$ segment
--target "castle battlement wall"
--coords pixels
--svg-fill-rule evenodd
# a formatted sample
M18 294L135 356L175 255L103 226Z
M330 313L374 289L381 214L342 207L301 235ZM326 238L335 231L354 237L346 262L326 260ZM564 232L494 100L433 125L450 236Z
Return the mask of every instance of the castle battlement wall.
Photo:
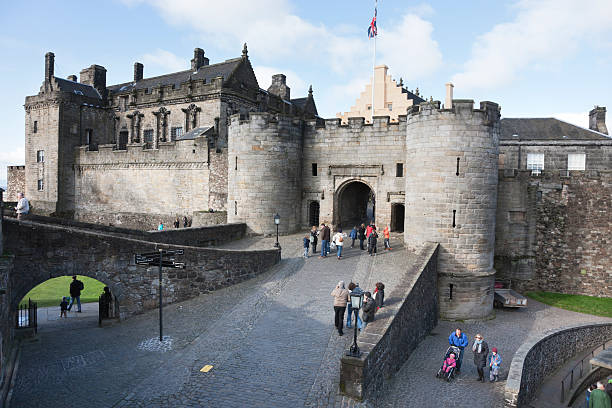
M421 104L408 115L406 139L406 166L416 170L406 180L406 197L405 240L409 245L418 246L430 241L440 243L439 266L439 293L441 316L456 319L487 317L491 313L493 301L495 222L497 199L500 109L497 104L490 102L481 102L480 109L474 109L472 100L453 100L453 109L440 109L439 102Z
M228 136L228 222L246 222L250 233L265 234L275 233L276 227L273 221L274 215L278 213L281 217L280 232L285 233L294 231L300 227L300 207L295 204L301 202L302 184L302 175L301 168L303 148L302 122L290 116L251 112L246 120L241 119L241 115L232 115Z

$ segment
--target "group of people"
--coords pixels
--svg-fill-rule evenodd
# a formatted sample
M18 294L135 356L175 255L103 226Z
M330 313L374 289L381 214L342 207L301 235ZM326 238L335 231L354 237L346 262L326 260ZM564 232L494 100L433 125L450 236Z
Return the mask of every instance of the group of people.
M376 226L372 220L367 227L363 224L359 225L355 225L348 236L343 231L341 227L337 227L333 236L331 234L331 228L324 223L321 224L320 228L313 226L308 234L303 238L304 258L308 258L310 249L313 255L317 253L317 245L320 238L321 244L320 258L325 258L335 247L337 259L341 260L345 239L351 238L351 249L355 246L356 240L359 240L359 246L361 250L365 250L364 243L367 239L367 249L370 256L375 256L377 252L377 242L379 237ZM390 230L388 224L383 231L384 245L384 250L391 250L390 243Z
M471 348L473 354L473 358L478 374L478 381L485 382L484 370L487 365L489 368L489 380L492 382L498 381L499 377L500 368L502 360L497 348L492 348L489 356L489 347L481 334L477 334ZM464 353L465 348L469 346L469 340L466 334L458 327L455 331L450 334L448 339L449 345L457 347L460 351L458 357L452 353L445 359L443 368L447 372L452 368L456 368L456 374L460 374L461 370Z
M350 282L345 288L345 281L340 281L330 294L334 299L333 303L334 313L334 323L339 335L343 337L344 319L345 312L348 310L346 322L346 327L351 328L354 323L359 330L365 329L368 323L373 321L376 311L384 306L384 291L385 285L381 282L377 282L373 292L364 291L360 288L358 283ZM359 316L359 309L353 308L351 304L351 293L363 295L363 303L361 307L361 317Z
M598 381L597 383L590 386L589 387L586 392L586 408L612 408L612 377L607 380L607 383L603 381Z
M191 226L191 220L188 219L185 215L182 219L183 227L186 228ZM179 227L180 229L181 222L180 218L177 216L173 223L174 228L178 229ZM157 229L160 231L164 230L165 226L163 222L164 221L160 221Z

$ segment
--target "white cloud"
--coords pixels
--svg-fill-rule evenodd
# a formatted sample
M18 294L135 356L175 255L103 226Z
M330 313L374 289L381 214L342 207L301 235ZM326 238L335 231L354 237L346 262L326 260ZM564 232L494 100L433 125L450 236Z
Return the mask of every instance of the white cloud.
M157 49L152 53L144 54L142 57L142 61L145 65L144 69L146 70L148 65L153 65L153 72L159 71L165 73L170 72L174 72L189 69L190 63L184 59L177 56L169 51L161 49ZM145 70L145 77L149 76Z
M455 85L465 89L489 89L506 84L515 79L522 70L533 67L552 67L573 53L577 49L603 33L612 31L612 2L608 0L575 1L571 0L519 0L514 7L518 10L515 20L495 25L489 32L478 37L473 45L471 58L464 64L463 71L456 74L453 78Z

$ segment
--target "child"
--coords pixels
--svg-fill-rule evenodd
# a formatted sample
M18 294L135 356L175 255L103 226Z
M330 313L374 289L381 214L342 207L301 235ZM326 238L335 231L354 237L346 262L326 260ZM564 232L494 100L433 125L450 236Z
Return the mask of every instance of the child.
M350 234L351 241L352 240L351 244L351 248L353 248L358 235L358 227L356 226L355 225Z
M502 361L501 357L498 353L498 349L494 347L493 349L492 347L492 355L491 355L489 360L490 374L490 382L493 382L498 381L499 373L499 369Z
M60 318L63 317L67 318L68 301L67 297L63 297L61 302L60 305L61 312L60 314Z
M373 294L375 301L376 299L377 306L377 310L383 307L384 305L384 291L385 285L381 282L377 282L375 286L374 295Z
M456 362L455 355L454 353L450 353L448 358L445 359L443 365L443 371L448 374L450 370L456 367Z
M310 236L308 235L306 235L303 239L304 254L303 255L304 258L308 258L308 254L310 245Z

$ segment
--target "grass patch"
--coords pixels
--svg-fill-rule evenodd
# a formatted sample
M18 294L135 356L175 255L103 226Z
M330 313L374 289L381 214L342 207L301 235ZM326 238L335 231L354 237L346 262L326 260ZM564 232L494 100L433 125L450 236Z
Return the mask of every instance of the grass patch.
M612 298L604 298L582 295L576 295L547 292L527 292L526 294L528 297L545 304L572 311L588 314L612 318Z
M37 302L38 307L59 306L62 296L70 296L69 287L72 280L72 276L63 276L50 279L38 285L28 292L22 300L22 304L27 303L28 299ZM81 293L81 303L97 302L100 295L106 285L98 280L84 276L79 275L78 279L82 281L84 285L84 289Z

